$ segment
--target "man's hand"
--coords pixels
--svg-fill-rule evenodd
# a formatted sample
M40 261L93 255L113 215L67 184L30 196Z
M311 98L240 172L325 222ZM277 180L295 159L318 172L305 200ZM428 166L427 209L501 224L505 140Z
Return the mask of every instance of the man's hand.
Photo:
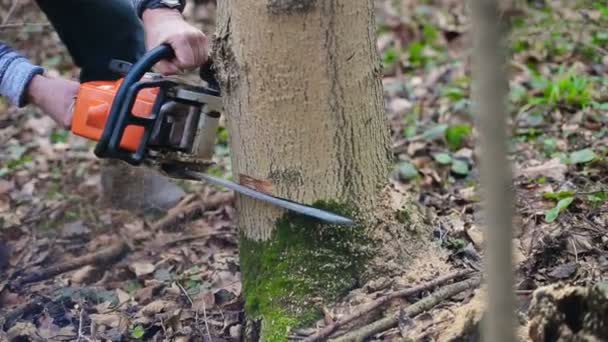
M170 44L174 50L176 56L172 60L162 61L158 63L156 67L159 72L166 75L175 74L182 70L195 68L205 63L208 57L207 37L202 32L185 21L180 12L172 9L148 9L143 12L142 18L146 35L146 47L150 49L164 43Z
M58 78L52 78L36 75L30 82L27 90L28 102L37 106L44 112L53 118L54 121L63 128L69 128L71 125L73 106L74 101L80 86L79 82Z

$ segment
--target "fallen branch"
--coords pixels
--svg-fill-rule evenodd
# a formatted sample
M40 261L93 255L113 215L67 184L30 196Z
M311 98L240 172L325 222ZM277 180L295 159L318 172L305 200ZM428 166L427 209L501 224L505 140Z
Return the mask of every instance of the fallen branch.
M152 224L150 228L154 231L164 230L172 227L181 222L202 214L206 210L211 210L216 208L223 204L231 202L234 198L234 195L230 193L220 193L212 196L204 194L200 197L204 198L199 200L200 196L189 196L185 198L173 208L169 210L165 216Z
M208 238L213 237L230 237L234 235L235 234L231 233L225 232L227 233L203 233L195 235L192 235L174 239L174 240L169 241L164 244L164 247L173 247L184 243L191 242L196 240Z
M159 220L152 224L151 229L154 231L158 231L168 229L169 227L173 227L181 221L185 220L185 219L194 217L201 214L204 210L204 207L201 202L197 201L196 202L187 204L182 206L178 206L168 211L167 215Z
M434 293L411 305L403 309L403 314L409 317L415 316L429 310L444 300L454 296L464 291L477 287L481 282L481 277L476 277L466 280L445 286ZM375 334L382 332L398 325L399 319L401 312L397 311L389 316L344 335L334 340L335 342L353 341L360 342Z
M323 340L330 336L333 332L353 321L379 308L397 298L406 297L414 295L421 292L430 290L434 288L445 284L452 280L457 279L471 275L475 271L469 270L464 271L458 271L432 280L414 287L390 293L377 299L371 303L347 316L325 327L316 333L303 340L305 342L310 342Z
M124 241L120 241L105 249L76 258L66 262L29 273L16 281L17 284L12 284L13 287L48 279L63 273L78 269L87 265L101 265L106 266L119 258L124 254L130 250L128 246Z

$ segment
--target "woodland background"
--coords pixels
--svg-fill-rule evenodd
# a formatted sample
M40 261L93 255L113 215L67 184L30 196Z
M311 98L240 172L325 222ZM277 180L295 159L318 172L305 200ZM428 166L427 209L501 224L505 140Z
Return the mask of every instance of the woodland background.
M243 318L237 244L232 193L200 184L182 183L190 194L169 213L140 217L128 211L110 210L99 200L99 162L92 153L92 144L57 128L52 121L32 108L17 110L0 101L0 275L0 340L20 337L35 340L83 340L93 335L114 339L150 340L153 336L184 340L238 340ZM533 290L557 282L586 286L603 280L608 269L607 203L608 81L608 5L598 1L529 1L505 9L502 14L511 23L509 72L510 82L509 105L510 158L515 173L516 215L514 219L518 302L523 324ZM479 214L477 152L470 98L470 42L468 13L463 1L377 0L378 48L383 60L386 113L390 121L395 162L393 177L394 186L412 193L434 219L435 242L449 253L451 262L480 268L484 243ZM1 0L0 37L57 76L77 78L78 72L53 30L31 0ZM475 310L474 291L470 291L375 337L394 340L403 335L420 340L439 338L449 333L457 318ZM212 35L216 4L206 1L189 1L185 16ZM230 179L228 132L220 128L216 152L219 162L210 172ZM359 293L361 302L376 295L378 289L368 288Z

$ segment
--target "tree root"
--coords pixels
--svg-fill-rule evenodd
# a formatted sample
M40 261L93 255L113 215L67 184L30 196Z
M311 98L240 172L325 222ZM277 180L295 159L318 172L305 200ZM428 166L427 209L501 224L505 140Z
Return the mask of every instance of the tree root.
M403 314L412 317L430 309L438 304L442 301L462 292L479 286L481 282L481 277L477 277L466 280L445 286L434 293L411 305L403 309ZM399 318L402 313L398 311L385 318L365 326L360 329L350 332L332 341L338 342L353 341L363 341L367 338L375 334L382 332L398 325Z
M119 258L129 251L129 246L122 240L105 249L79 257L57 265L47 267L43 269L34 271L25 275L21 278L16 280L10 287L15 288L29 283L42 281L51 278L60 274L80 268L87 265L102 265L106 266Z
M328 337L335 331L341 327L377 309L397 298L411 296L420 292L430 290L438 286L440 286L452 280L457 279L471 275L475 271L468 270L464 271L459 271L440 277L414 287L394 292L386 295L377 299L371 303L347 316L340 320L328 325L316 333L303 340L305 342L312 342L326 339Z

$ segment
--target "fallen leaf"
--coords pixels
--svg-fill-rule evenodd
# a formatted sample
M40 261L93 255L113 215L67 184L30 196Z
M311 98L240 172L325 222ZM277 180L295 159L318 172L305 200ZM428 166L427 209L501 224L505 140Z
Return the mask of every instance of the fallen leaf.
M410 156L415 156L420 151L424 151L427 147L427 143L425 142L419 141L410 142L407 148L407 154Z
M162 284L154 284L145 287L137 291L134 296L135 300L141 304L146 304L149 300L158 295L158 294L163 287Z
M568 252L572 255L578 255L589 251L594 249L591 236L576 234L567 239L567 243L566 247Z
M73 283L80 284L88 284L100 279L103 275L103 272L100 272L96 267L91 265L87 265L79 269L73 273L71 279Z
M469 238L470 239L477 250L483 250L485 245L484 240L484 235L482 230L476 225L472 225L469 229L466 230L466 233Z
M86 225L84 224L82 220L77 220L79 221L72 222L65 225L63 227L61 231L62 236L66 238L74 238L86 236L90 232Z
M194 305L193 304L193 309L200 313L204 312L205 310L209 310L215 306L215 298L214 294L210 291L204 291L206 292L202 292L193 299Z
M473 202L477 200L477 198L475 186L469 186L471 187L463 188L458 190L458 195L463 199L470 202Z
M150 303L141 309L140 313L146 316L152 316L159 313L164 312L170 312L177 308L177 304L173 302L165 300L157 300Z
M131 296L126 292L119 288L115 290L118 298L119 305L128 302L131 298Z
M15 186L14 182L0 179L0 195L3 195L13 190Z
M557 280L564 279L568 278L573 275L577 268L577 264L574 262L570 262L572 263L568 263L560 265L554 268L548 275L552 278Z
M469 161L472 161L473 159L474 152L472 149L468 148L465 147L460 149L456 152L454 154L455 157L458 157L466 159Z
M140 277L146 275L151 274L155 271L155 267L152 263L148 262L140 261L142 262L135 262L129 265L129 268L135 273L137 277Z
M119 328L124 324L126 320L123 316L118 313L107 313L105 314L93 314L89 315L90 319L98 325L115 328Z
M521 169L517 169L515 172L516 176L522 176L529 179L537 179L541 177L545 177L550 178L558 182L561 182L565 180L565 175L567 171L567 166L560 161L559 158L554 158L544 163L536 166Z

